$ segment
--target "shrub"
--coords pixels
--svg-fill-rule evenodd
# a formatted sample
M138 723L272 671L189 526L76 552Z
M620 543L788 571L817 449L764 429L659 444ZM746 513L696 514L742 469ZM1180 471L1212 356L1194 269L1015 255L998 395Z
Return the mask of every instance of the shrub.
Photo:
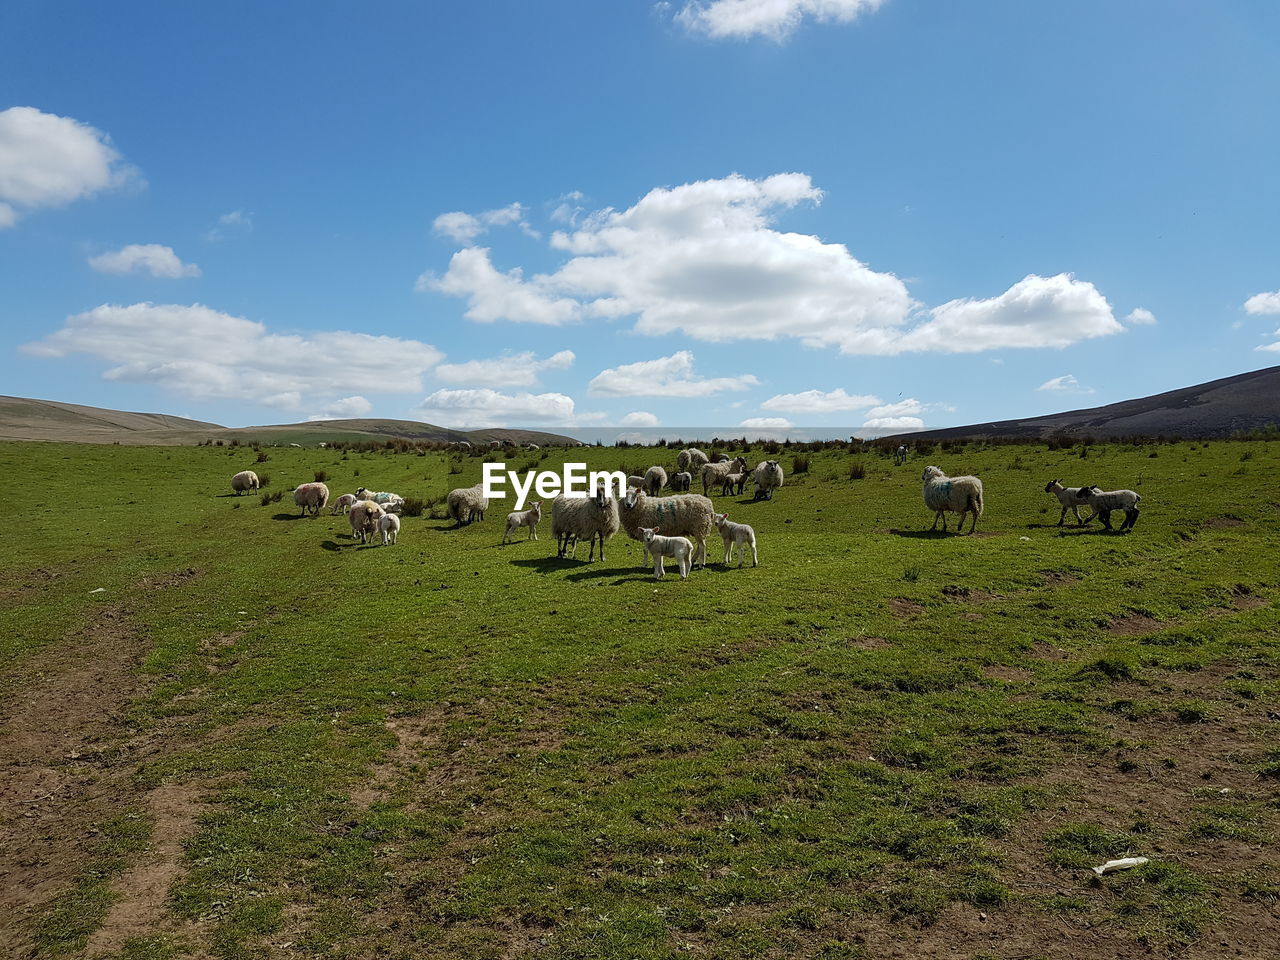
M811 458L806 454L797 454L792 457L791 466L791 474L796 474L807 473L810 469Z
M256 458L255 462L259 463L268 462L270 458L265 452L259 451Z
M315 482L325 482L328 478L327 474L324 470L314 472Z
M404 500L401 510L402 516L413 517L421 516L424 511L427 507L426 503L423 499L415 497L409 497Z
M265 488L270 484L271 478L270 474L265 473L261 473L258 475L259 483L259 488Z
M854 480L864 479L866 474L865 464L859 460L851 463L848 470L849 479Z

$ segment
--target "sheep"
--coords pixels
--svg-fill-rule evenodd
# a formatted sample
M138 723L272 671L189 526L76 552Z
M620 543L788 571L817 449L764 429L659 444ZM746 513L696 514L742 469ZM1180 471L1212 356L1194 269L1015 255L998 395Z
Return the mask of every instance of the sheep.
M378 531L380 519L387 515L381 506L371 501L360 500L353 506L348 516L353 539L357 537L363 545L366 541L366 536L371 537Z
M949 511L959 513L960 517L957 532L963 532L964 515L972 510L973 517L970 534L976 529L976 522L984 510L982 482L975 476L948 478L940 468L931 465L926 467L922 474L924 503L927 508L935 511L935 519L931 530L936 528L938 520L942 520L944 533L947 529L945 513Z
M498 449L502 448L502 441L495 439L490 441L488 445L491 450Z
M906 463L908 456L908 452L905 445L900 445L895 452L894 457L894 465L902 465Z
M646 550L653 560L655 580L665 577L664 557L671 557L677 561L681 579L688 579L690 567L690 555L693 549L691 542L684 536L659 536L660 528L649 528L641 527L640 531Z
M540 446L535 443L527 443L525 446L525 450L536 451L540 450Z
M716 463L726 462L730 460L727 454L722 453L712 454L709 462Z
M667 473L663 467L655 465L648 468L644 475L644 488L650 496L657 496L666 484L667 486L668 478Z
M715 485L723 485L724 478L732 473L742 472L746 467L746 462L743 457L739 456L731 460L727 460L714 463L707 463L701 469L701 476L704 496L708 493L709 488Z
M1067 511L1071 510L1076 520L1078 525L1082 526L1088 523L1093 519L1093 514L1086 520L1081 519L1078 508L1081 501L1077 496L1081 488L1067 488L1062 486L1060 479L1054 479L1045 486L1044 492L1054 494L1061 505L1060 517L1057 526L1063 525Z
M569 497L561 495L554 500L552 506L552 535L557 539L557 556L575 558L577 543L582 539L588 539L590 546L589 561L594 558L595 542L599 540L602 562L605 558L605 542L616 534L621 527L618 502L600 486L591 497Z
M692 476L688 471L680 471L671 475L670 482L670 486L673 492L688 492L691 486Z
M1110 515L1113 510L1124 510L1125 518L1120 528L1121 531L1131 530L1136 523L1140 512L1137 505L1142 496L1131 490L1103 491L1095 485L1079 488L1076 496L1078 501L1085 502L1093 509L1095 517L1100 519L1105 529L1111 530Z
M706 539L712 530L714 509L712 501L703 495L691 494L649 498L642 489L630 489L619 507L622 527L632 539L643 540L640 531L643 526L662 527L670 536L687 536L698 546L693 562L700 567L705 567L706 555Z
M677 455L677 470L697 473L708 461L707 455L702 451L696 448L687 448Z
M355 497L362 500L367 499L380 504L389 512L398 512L402 509L404 502L404 497L391 492L376 492L370 491L363 487L359 487L355 493Z
M234 475L231 480L231 487L237 496L241 495L244 491L257 491L260 487L259 479L255 472L249 470L245 470Z
M458 441L458 448L462 450L470 451L472 449L472 445L470 442L463 440L465 441Z
M505 544L514 539L514 533L521 527L528 527L529 531L528 539L537 540L537 526L541 519L541 501L535 501L528 510L508 513L506 525L502 542Z
M299 485L293 492L294 503L301 507L304 516L309 512L316 516L327 505L329 494L329 488L322 482L312 482Z
M639 488L644 489L646 485L645 477L637 475L628 475L626 482L626 486L629 488Z
M731 564L735 545L738 549L739 559L738 568L742 567L745 560L745 548L750 545L753 557L753 567L758 566L758 561L755 532L750 525L728 521L728 513L714 515L714 522L723 540L725 551L724 566Z
M747 476L745 472L735 472L727 475L723 480L722 495L726 496L731 495L741 495L746 481Z
M763 499L772 500L774 490L784 485L784 472L778 460L767 460L759 463L753 472L752 479L755 488L753 500Z
M388 513L378 518L378 529L382 532L383 545L393 545L397 542L398 534L400 530L400 519L396 514Z
M484 514L488 507L489 501L483 494L483 485L478 484L469 488L460 488L449 491L446 499L449 516L460 525L484 519Z
M336 499L331 509L331 514L346 513L360 499L353 494L343 494Z

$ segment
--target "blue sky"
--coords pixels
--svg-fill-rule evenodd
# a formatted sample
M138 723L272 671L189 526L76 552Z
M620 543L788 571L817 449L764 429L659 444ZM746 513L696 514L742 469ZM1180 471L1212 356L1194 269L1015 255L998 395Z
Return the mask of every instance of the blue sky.
M1280 188L1275 170L1280 150L1280 6L1269 2L926 3L922 0L734 0L623 2L76 4L43 1L6 3L0 22L0 262L0 393L172 413L234 425L350 415L423 419L451 426L848 425L937 427L1109 403L1280 362Z

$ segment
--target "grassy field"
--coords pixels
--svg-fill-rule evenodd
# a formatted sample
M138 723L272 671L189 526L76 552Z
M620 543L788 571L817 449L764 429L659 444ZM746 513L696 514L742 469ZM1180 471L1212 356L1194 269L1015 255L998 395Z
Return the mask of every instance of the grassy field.
M1280 494L1276 444L1216 441L1145 446L963 447L898 466L879 454L813 453L805 473L783 452L788 482L771 503L715 498L759 534L760 567L724 570L717 540L707 570L654 582L633 542L615 537L603 564L556 560L547 519L538 541L499 546L507 504L495 503L484 522L457 529L434 509L406 521L397 547L359 547L342 516L299 519L287 490L323 471L335 495L362 485L430 500L479 480L481 459L292 449L186 448L0 444L0 472L11 479L9 548L0 557L0 937L19 956L441 958L1054 957L1271 956L1280 942L1280 696ZM1131 535L1055 526L1060 507L1042 488L1049 479L1139 490L1144 513ZM988 509L974 537L930 535L918 479L925 462L983 477ZM593 468L637 470L675 451L571 450ZM229 477L245 467L267 474L280 502L229 496ZM1149 864L1099 879L1085 868L1131 853ZM564 451L513 455L512 469L556 467Z

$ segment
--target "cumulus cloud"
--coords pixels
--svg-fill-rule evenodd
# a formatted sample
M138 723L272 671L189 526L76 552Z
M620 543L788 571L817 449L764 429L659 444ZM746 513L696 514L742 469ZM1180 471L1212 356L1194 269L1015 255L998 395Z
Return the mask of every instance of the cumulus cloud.
M570 368L576 358L571 350L563 350L539 361L532 351L489 359L476 360L455 364L441 364L435 371L437 378L447 383L463 383L482 386L519 387L537 386L540 372L548 370L561 370Z
M531 394L527 392L508 395L488 388L482 389L439 390L426 397L414 411L414 415L423 420L448 426L473 427L513 426L524 423L564 423L574 420L575 406L573 399L561 393Z
M908 416L900 416L898 417L880 417L868 419L863 425L863 429L887 430L904 432L909 431L924 430L925 424L921 418Z
M201 275L200 268L194 264L184 264L170 247L157 244L130 244L117 251L106 253L90 258L88 262L92 269L99 272L120 275L138 272L149 272L153 277L174 279L186 277L197 277Z
M536 238L540 236L527 222L523 205L517 202L504 207L475 214L458 211L444 213L437 216L433 222L433 229L437 234L468 246L477 238L493 227L516 225L527 235Z
M136 170L125 163L105 133L74 119L46 113L31 107L13 107L0 112L0 228L13 226L23 214L42 208L59 207L103 191L142 181Z
M884 0L690 0L676 13L675 20L689 31L716 39L747 39L758 36L777 41L785 40L805 18L811 18L818 22L850 23L864 12L874 12Z
M1280 314L1280 291L1262 292L1251 296L1244 304L1245 311L1251 315L1269 315Z
M1155 315L1150 311L1144 308L1139 307L1132 311L1124 318L1126 322L1136 325L1152 325L1158 323Z
M190 397L246 400L289 409L344 393L414 393L422 390L422 376L444 356L432 346L418 341L343 331L303 333L272 333L261 323L226 314L202 305L136 303L128 306L104 305L67 318L62 329L21 348L30 355L54 358L83 353L112 363L103 373L103 379L153 384Z
M867 429L886 430L900 430L904 431L924 429L924 420L918 415L930 408L915 398L908 398L894 403L880 405L873 407L866 412L863 427Z
M308 417L309 421L359 418L367 416L373 409L373 405L365 398L361 396L352 396L332 401L321 411Z
M1280 340L1269 344L1257 346L1255 349L1259 351L1280 352ZM1272 336L1280 336L1280 329L1277 329Z
M670 356L648 361L641 361L603 370L589 382L588 392L596 395L627 396L704 397L727 391L741 391L758 384L758 379L749 373L734 377L702 378L694 374L694 357L690 351L680 351Z
M792 422L785 418L777 417L755 417L745 419L740 422L739 426L751 429L787 429L795 426Z
M656 427L660 424L656 415L645 411L633 411L624 416L621 421L621 425L626 426L649 427Z
M1031 275L990 299L956 299L930 310L913 300L902 280L890 273L875 271L854 257L844 245L775 229L774 219L801 203L818 204L823 195L806 174L789 173L753 180L736 175L651 191L626 211L606 209L584 217L576 230L553 232L549 243L568 257L557 270L526 279L519 268L504 272L492 265L489 249L467 248L455 254L444 276L422 275L418 286L468 299L467 317L480 322L508 321L559 324L591 318L610 320L634 316L634 331L649 335L680 334L710 342L793 338L812 348L835 347L845 354L892 355L907 352L961 353L1012 347L1059 347L1124 330L1095 286L1065 273L1050 277Z
M1095 392L1094 388L1081 385L1075 376L1071 374L1067 374L1048 380L1037 387L1037 391L1072 393L1082 393L1086 394Z
M816 389L793 394L781 394L773 396L761 403L762 409L804 414L821 414L862 409L880 404L880 399L873 395L850 395L842 387L828 392L824 392Z

